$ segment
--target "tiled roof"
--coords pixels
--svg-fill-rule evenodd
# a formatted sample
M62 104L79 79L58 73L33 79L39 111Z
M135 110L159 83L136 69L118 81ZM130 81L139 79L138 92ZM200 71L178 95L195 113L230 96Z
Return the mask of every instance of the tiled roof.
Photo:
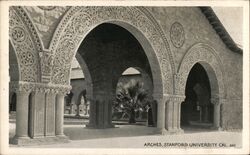
M211 7L200 7L201 12L205 15L208 20L216 32L220 37L225 44L231 51L242 54L243 52L243 50L238 46L237 45L233 40L229 34L226 30L221 22L216 15Z

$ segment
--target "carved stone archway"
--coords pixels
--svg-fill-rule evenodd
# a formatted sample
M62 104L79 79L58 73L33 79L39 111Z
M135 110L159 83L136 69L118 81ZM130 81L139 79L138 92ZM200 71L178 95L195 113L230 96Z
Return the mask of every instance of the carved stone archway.
M197 63L201 64L207 73L208 76L211 89L211 101L214 105L214 126L217 128L221 127L220 122L220 107L222 103L225 103L226 93L226 89L224 83L224 79L223 66L220 60L219 56L218 56L213 48L206 44L200 43L193 45L188 51L183 58L178 70L178 73L175 78L176 78L176 86L175 93L180 95L185 96L185 88L187 80L189 73L193 66Z
M126 29L134 35L144 48L146 54L149 59L151 67L156 76L153 77L154 85L157 86L157 90L154 94L160 95L165 94L171 94L173 91L173 79L174 65L171 52L166 39L163 34L160 28L145 9L134 7L72 7L66 14L59 25L51 41L50 50L53 51L54 57L51 82L57 84L69 84L69 74L71 62L81 42L89 32L97 26L103 23L111 23L116 24Z
M41 80L40 78L41 74L39 52L43 51L42 50L42 47L41 42L35 29L33 25L33 24L25 11L22 7L10 7L10 18L9 25L10 29L9 33L10 41L13 47L17 57L17 61L19 70L19 81L34 82L40 82Z
M19 6L14 6L9 8L9 37L11 46L14 50L17 58L17 63L19 72L18 75L18 81L11 81L9 87L10 92L15 92L17 100L16 115L16 130L15 137L11 138L11 143L22 144L20 145L45 142L49 139L49 141L68 140L63 135L62 124L63 126L63 97L71 88L70 86L49 84L50 76L48 65L51 66L52 64L46 62L51 62L51 57L48 57L49 51L44 49L41 40L38 35L37 31L24 8Z

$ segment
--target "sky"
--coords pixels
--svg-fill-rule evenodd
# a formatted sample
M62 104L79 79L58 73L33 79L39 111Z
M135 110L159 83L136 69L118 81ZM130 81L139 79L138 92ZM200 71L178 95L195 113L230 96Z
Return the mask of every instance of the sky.
M232 38L236 44L240 45L241 48L243 44L243 8L239 7L212 7L212 8L223 25Z

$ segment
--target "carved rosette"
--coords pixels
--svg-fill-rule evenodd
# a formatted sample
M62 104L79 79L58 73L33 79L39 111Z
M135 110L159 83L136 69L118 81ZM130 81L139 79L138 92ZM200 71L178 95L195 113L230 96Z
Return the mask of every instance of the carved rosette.
M196 63L207 64L211 67L215 75L215 79L209 79L211 85L211 82L214 83L218 84L219 95L224 97L225 93L223 73L223 67L218 56L216 55L214 50L210 47L207 45L200 43L195 45L194 45L187 53L184 57L179 68L178 72L175 76L175 86L176 84L175 90L175 94L180 94L184 95L185 93L185 88L187 80L189 73L192 68ZM210 77L209 72L206 73L208 73L208 77ZM212 80L217 80L215 81L210 81Z
M171 27L170 32L170 36L172 44L176 47L179 48L183 46L185 39L185 34L183 26L178 22L174 22Z
M51 50L54 51L55 57L52 78L52 82L56 84L69 84L69 75L70 65L65 65L71 63L72 59L75 54L78 47L82 40L93 28L102 23L107 22L113 22L118 21L127 23L137 28L141 31L151 44L155 52L161 68L162 76L162 80L164 87L163 91L167 93L172 92L173 85L172 87L173 82L171 62L168 55L170 52L169 47L166 47L166 39L164 40L162 36L165 34L159 32L160 27L159 27L152 21L152 17L148 17L141 9L134 7L108 7L73 7L68 11L66 16L63 19L57 30L57 32L54 36L51 45Z
M21 17L20 16L24 15L24 12L20 12L14 9L14 7L10 7L9 16L9 28L10 26L9 36L15 50L19 67L19 78L21 81L25 81L36 82L39 80L39 75L40 71L39 66L38 52L37 51L36 42L31 39L33 39L25 23L26 21Z

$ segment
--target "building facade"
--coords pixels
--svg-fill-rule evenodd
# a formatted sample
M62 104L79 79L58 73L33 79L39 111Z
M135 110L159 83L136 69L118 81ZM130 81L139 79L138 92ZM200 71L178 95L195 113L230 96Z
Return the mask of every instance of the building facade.
M38 141L66 141L63 131L64 97L73 89L70 85L71 63L75 56L84 72L87 93L86 97L90 102L90 115L88 128L107 128L112 127L111 103L115 96L115 90L120 76L127 68L132 67L138 69L144 78L152 82L152 93L157 106L157 127L159 132L163 134L174 133L183 133L182 124L194 121L210 122L214 128L226 130L233 129L242 129L242 50L237 47L216 16L211 8L207 7L103 7L89 7L71 6L63 7L52 6L26 7L14 6L9 8L9 44L10 66L10 93L15 93L17 102L16 109L16 135L13 143L22 144Z

